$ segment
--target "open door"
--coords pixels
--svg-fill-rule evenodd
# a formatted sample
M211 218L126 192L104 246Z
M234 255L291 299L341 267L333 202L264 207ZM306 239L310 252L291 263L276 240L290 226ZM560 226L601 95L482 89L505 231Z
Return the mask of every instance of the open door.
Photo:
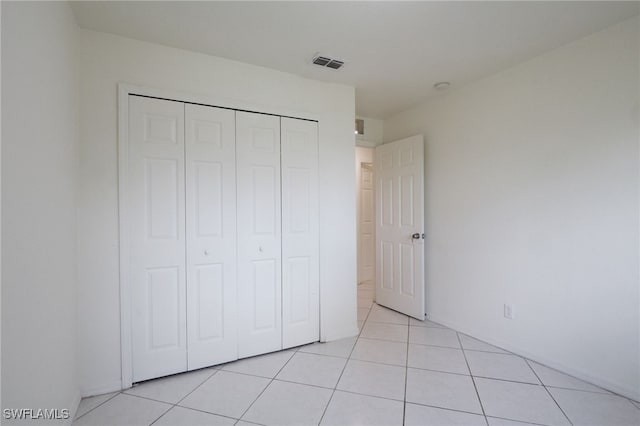
M376 147L375 157L376 183L376 287L376 303L424 321L425 311L424 258L424 156L424 143L422 134Z

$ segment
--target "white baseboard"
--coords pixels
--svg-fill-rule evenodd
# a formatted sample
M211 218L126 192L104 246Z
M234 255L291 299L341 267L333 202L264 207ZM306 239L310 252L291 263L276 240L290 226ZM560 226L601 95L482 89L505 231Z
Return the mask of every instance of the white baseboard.
M70 417L67 420L66 424L70 425L72 424L77 412L78 407L81 400L81 394L79 390L77 390L72 397L71 400L70 404L68 405L69 409L69 413Z
M617 383L612 382L602 377L597 377L585 372L530 352L514 346L506 342L498 341L486 336L471 332L465 328L445 318L429 315L427 315L427 319L443 325L465 334L523 357L538 363L565 373L579 379L590 383L606 390L640 402L640 390L628 388Z
M354 328L348 328L336 331L336 332L322 336L320 340L322 342L328 342L356 336L359 334L359 330L357 326Z
M80 393L82 397L86 397L100 395L113 392L118 392L122 390L122 385L120 380L112 382L103 385L86 387L81 388Z

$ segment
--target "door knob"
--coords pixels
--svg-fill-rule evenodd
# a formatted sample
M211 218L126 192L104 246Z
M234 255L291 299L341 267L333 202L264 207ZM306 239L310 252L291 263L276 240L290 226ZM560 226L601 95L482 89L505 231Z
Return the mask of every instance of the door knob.
M420 235L419 233L416 233L412 234L412 239L420 239Z

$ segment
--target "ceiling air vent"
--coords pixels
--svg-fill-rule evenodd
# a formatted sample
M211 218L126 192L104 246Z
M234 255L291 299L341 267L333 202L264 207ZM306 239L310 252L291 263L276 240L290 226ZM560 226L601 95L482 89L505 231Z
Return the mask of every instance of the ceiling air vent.
M344 62L337 60L331 60L326 66L327 68L338 69L344 65Z
M313 59L313 63L317 65L324 66L331 62L331 59L326 57L321 56L317 56Z
M324 67L334 69L339 69L344 65L344 61L339 60L320 55L315 55L311 63Z

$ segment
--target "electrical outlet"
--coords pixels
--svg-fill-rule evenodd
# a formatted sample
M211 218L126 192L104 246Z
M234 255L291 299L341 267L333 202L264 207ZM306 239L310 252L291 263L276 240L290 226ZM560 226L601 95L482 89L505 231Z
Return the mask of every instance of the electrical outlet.
M513 306L509 304L504 304L504 317L508 319L514 319L515 317L515 310Z

